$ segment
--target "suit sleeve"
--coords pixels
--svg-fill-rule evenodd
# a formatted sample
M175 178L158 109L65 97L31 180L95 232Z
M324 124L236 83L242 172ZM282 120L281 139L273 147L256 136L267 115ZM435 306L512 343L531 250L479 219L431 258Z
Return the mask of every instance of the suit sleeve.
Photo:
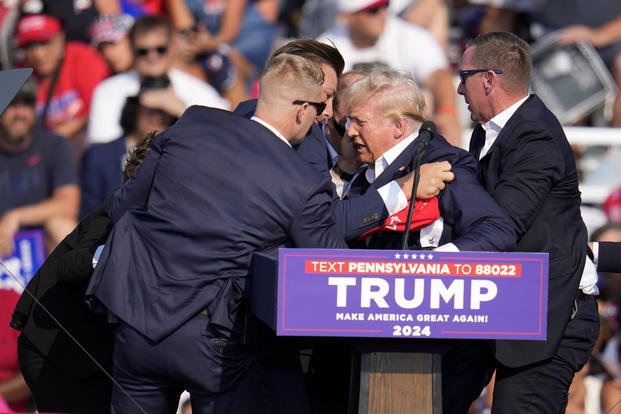
M347 248L338 228L336 227L334 217L332 211L332 190L329 181L324 178L310 193L300 212L296 216L293 221L290 231L291 237L296 247L301 248Z
M133 176L122 186L115 192L111 205L108 210L108 215L115 224L125 212L131 209L142 209L147 201L157 166L166 144L168 142L171 128L155 136L148 154Z
M92 261L95 250L99 245L104 244L111 230L112 224L109 218L105 212L105 206L101 206L84 220L77 238L77 242L74 247L61 256L58 262L57 275L59 282L69 283L82 282L87 282L92 275L93 269Z
M621 242L599 242L599 246L598 261L597 270L602 272L606 272L621 273Z
M357 238L362 234L382 224L389 214L381 197L376 190L372 189L360 196L341 200L336 198L333 203L333 212L337 225L346 241Z
M453 235L452 242L462 251L508 251L514 249L516 241L515 233L509 221L492 198L478 182L476 174L476 161L468 154L461 151L457 161L453 163L452 168L455 178L453 182L449 183L439 196L440 211L444 222L452 227Z
M511 151L507 151L502 161L502 174L495 188L491 189L493 197L512 223L517 233L518 238L525 234L537 216L555 183L562 179L565 172L565 162L562 152L554 138L533 124L531 127L522 128L522 130L531 131L523 134L514 140L519 143Z

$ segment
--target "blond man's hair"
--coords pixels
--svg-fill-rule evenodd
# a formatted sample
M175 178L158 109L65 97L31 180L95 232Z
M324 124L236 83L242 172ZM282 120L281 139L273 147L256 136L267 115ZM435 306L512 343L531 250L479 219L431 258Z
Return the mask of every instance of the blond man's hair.
M312 101L320 98L322 91L321 87L324 81L324 74L319 64L303 57L289 54L281 54L272 58L267 64L262 74L260 86L259 101L263 102L267 105L278 105L288 101L299 100L305 100Z

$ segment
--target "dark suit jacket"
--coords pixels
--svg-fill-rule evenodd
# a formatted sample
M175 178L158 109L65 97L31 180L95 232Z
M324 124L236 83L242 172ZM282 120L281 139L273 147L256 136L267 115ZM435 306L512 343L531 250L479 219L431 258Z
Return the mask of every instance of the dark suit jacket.
M116 194L110 212L115 224L92 278L87 294L96 296L112 313L152 340L158 341L206 308L210 316L210 322L224 329L234 329L238 306L242 300L253 251L270 252L284 245L297 247L342 248L347 247L335 226L331 208L332 195L329 181L301 159L299 155L263 125L227 111L194 106L186 111L176 124L155 137L150 153L136 173Z
M110 142L102 144L95 144L86 151L82 160L81 171L81 212L80 217L84 217L99 205L122 184L122 173L126 151L125 138L124 136Z
M522 366L551 357L558 347L569 318L583 270L587 245L587 232L580 213L580 195L574 157L560 123L537 96L531 95L509 120L486 155L479 161L479 178L481 182L507 215L519 237L516 251L527 252L549 252L549 264L547 341L496 341L496 357L502 364L513 367ZM473 133L470 150L478 158L484 137L476 139Z
M617 242L599 242L599 246L598 261L597 270L604 272L621 273L621 243Z
M345 240L352 240L367 231L380 225L388 216L388 212L382 199L377 191L369 191L360 197L344 200L340 200L333 185L333 212L338 226ZM325 137L319 125L314 124L307 135L303 142L295 147L298 154L318 171L322 173L325 177L330 178L329 170L333 167L329 154ZM234 111L247 118L253 117L256 106L256 100L249 100L240 103Z
M427 147L423 162L449 161L455 177L438 196L439 206L445 229L439 244L452 242L462 251L505 251L513 249L515 245L515 234L510 224L498 206L477 181L476 172L476 162L466 151L450 145L442 136L436 134ZM413 167L418 140L414 140L368 188L378 188L393 180L409 173ZM401 249L402 233L392 232L383 232L370 239L367 248L390 249ZM410 237L410 247L420 248L414 232Z
M104 243L111 229L111 223L106 211L112 199L108 199L79 223L77 227L56 247L28 284L26 289L45 306L80 343L104 366L110 366L114 340L114 335L110 325L96 319L84 302L84 294L93 270L92 259L96 247ZM83 352L34 301L28 293L24 291L14 310L11 326L19 330L53 363L75 377L80 378L95 374L99 369Z

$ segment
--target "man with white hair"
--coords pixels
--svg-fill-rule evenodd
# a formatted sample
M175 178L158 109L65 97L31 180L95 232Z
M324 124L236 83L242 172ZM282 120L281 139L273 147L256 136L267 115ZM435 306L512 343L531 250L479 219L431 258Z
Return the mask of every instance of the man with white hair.
M410 76L394 71L375 71L345 89L344 101L347 108L348 120L347 134L353 138L358 161L369 165L367 172L358 177L359 186L371 191L384 185L388 182L409 173L420 146L421 138L417 138L419 128L423 120L424 99L418 87ZM489 194L477 180L475 159L464 150L449 145L442 136L435 133L425 152L423 162L450 161L455 178L436 196L441 217L434 222L411 233L410 241L407 248L412 250L431 249L442 251L509 251L515 246L516 236L511 224ZM464 352L470 352L486 346L483 341L452 341L436 343L438 352L444 354L442 363L443 413L464 413L472 401L468 393L464 393L471 378L464 374L470 370L469 359L463 358ZM367 238L366 247L372 249L401 249L402 232L382 229Z

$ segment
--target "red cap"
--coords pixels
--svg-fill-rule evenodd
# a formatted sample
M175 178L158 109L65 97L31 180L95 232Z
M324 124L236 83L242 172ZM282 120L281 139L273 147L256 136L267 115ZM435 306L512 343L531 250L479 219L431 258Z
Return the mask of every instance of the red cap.
M20 19L18 24L16 33L19 47L23 47L29 43L38 42L48 42L57 34L61 31L61 25L58 19L51 16L42 14L35 15L27 15Z
M389 4L389 0L339 0L338 7L340 12L354 13L364 11L372 10Z

